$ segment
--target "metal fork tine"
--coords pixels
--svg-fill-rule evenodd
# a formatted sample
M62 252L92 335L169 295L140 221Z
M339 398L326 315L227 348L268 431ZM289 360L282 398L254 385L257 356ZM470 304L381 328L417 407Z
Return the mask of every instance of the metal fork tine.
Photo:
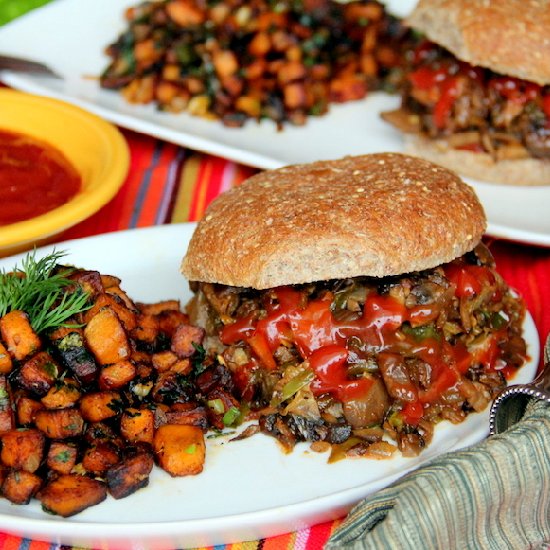
M58 78L62 78L45 64L31 60L17 57L0 55L0 70L9 70L15 72L20 72L36 74Z

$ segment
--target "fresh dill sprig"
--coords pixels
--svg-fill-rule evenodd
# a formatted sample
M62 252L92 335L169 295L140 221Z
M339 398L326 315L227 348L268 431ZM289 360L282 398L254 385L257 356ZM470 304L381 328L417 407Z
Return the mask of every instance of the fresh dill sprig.
M80 287L66 293L67 287L76 284L69 277L74 268L64 266L60 269L56 269L59 260L67 253L55 250L50 254L39 259L36 258L36 249L26 255L22 262L22 268L15 267L12 271L8 272L4 270L0 271L0 317L14 310L21 310L26 312L29 317L31 325L36 332L40 333L63 326L70 326L65 323L68 319L90 307L88 303L88 294Z

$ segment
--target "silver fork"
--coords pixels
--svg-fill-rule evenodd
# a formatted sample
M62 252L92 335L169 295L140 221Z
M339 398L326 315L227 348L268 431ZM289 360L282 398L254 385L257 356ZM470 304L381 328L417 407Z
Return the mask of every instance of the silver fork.
M507 387L498 394L493 403L490 410L490 435L492 435L503 432L522 418L528 403L532 399L542 399L550 404L550 334L545 342L544 351L544 367L542 371L531 383L514 385Z
M51 68L44 64L39 62L27 59L11 56L0 55L0 70L6 70L25 73L34 74L56 78L61 78L58 74L54 72Z

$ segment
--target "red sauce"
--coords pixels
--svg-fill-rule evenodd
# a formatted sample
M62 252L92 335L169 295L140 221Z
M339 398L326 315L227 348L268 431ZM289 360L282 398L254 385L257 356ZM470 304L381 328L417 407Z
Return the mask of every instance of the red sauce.
M455 101L460 94L460 78L479 81L508 101L522 106L531 101L539 103L546 116L550 119L550 94L542 87L532 82L508 76L499 76L467 63L456 60L445 60L434 63L432 61L436 47L431 42L422 42L414 53L414 62L420 65L407 77L416 89L436 92L436 99L433 109L433 118L436 128L440 130L444 129L452 112Z
M30 219L50 211L68 202L81 189L81 176L57 148L26 135L0 130L0 226Z
M277 368L272 353L287 340L295 345L303 359L307 359L316 376L310 387L315 394L332 393L338 400L345 401L368 391L371 381L366 379L348 379L346 366L349 352L346 345L349 338L355 335L378 356L381 368L389 370L402 364L402 356L417 356L432 367L433 382L427 389L420 391L409 381L393 382L394 390L398 390L406 404L403 413L409 423L415 424L422 415L423 405L437 400L445 390L454 385L475 361L484 364L488 370L495 370L500 355L498 331L487 337L485 346L470 351L460 342L452 345L439 337L428 336L420 340L400 330L406 322L412 328L424 326L436 319L440 313L437 305L420 305L409 308L395 298L372 291L367 295L362 316L355 320L338 321L330 310L333 297L329 292L322 298L304 303L304 294L290 287L280 287L274 290L276 302L266 305L267 315L259 321L254 314L238 319L234 324L225 326L219 335L225 345L246 341L261 364L269 370ZM445 273L455 287L455 295L462 299L474 298L485 285L494 282L494 276L489 268L467 264L459 260L445 265ZM496 301L501 297L496 291L491 298Z

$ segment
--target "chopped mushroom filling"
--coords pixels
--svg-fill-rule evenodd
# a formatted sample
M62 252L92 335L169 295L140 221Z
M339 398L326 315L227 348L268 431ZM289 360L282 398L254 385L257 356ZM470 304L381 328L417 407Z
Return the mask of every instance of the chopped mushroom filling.
M232 374L237 399L248 404L262 431L275 437L289 450L299 441L313 442L316 449L331 445L333 458L349 455L390 456L396 445L406 456L417 455L430 441L435 423L445 419L458 424L471 412L483 410L527 358L521 327L525 312L523 303L510 290L495 270L491 254L483 244L454 262L429 270L381 279L364 277L274 288L262 291L202 283L192 283L195 295L188 307L191 322L203 326L208 336L205 345Z
M458 60L446 50L430 42L422 42L410 52L402 92L402 106L399 110L383 114L385 119L405 132L423 134L431 138L444 138L453 149L490 153L495 160L534 158L550 158L550 87L512 77L497 74L488 69L472 65Z

